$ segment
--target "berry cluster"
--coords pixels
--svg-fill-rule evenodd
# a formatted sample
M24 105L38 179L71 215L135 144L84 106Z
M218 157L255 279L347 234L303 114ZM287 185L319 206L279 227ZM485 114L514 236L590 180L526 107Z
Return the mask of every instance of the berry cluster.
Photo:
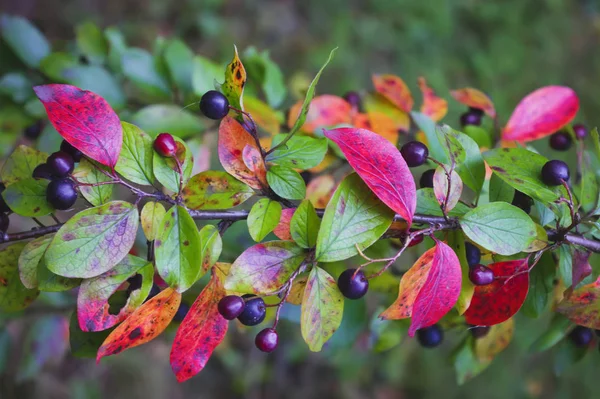
M491 284L494 280L494 274L492 270L486 266L480 264L481 256L480 250L474 245L466 241L465 246L466 257L469 268L469 278L471 282L475 285L480 286Z

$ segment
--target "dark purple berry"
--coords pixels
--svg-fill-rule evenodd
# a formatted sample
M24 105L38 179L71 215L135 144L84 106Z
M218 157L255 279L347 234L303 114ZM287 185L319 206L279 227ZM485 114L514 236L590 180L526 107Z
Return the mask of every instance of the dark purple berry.
M224 296L219 302L218 305L218 311L224 318L228 320L232 320L238 317L244 310L246 304L243 298L235 295Z
M479 248L469 242L465 242L465 249L467 264L471 267L476 265L479 264L481 257L481 252Z
M420 142L416 141L412 141L403 145L400 151L404 159L409 167L415 167L423 165L426 161L429 154L428 149L426 145Z
M164 157L168 157L170 158L175 156L177 151L177 146L176 142L171 134L167 133L161 133L156 137L154 141L153 146L156 152L160 155Z
M494 280L494 274L492 270L484 265L479 264L474 266L470 267L469 274L469 278L471 282L475 285L480 286L491 284Z
M189 311L191 307L187 304L182 302L173 318L174 322L182 322Z
M65 140L63 140L60 147L60 150L69 154L73 158L74 162L80 162L81 158L83 157L83 153L68 142Z
M153 285L148 296L146 300L147 301L151 299L160 293L161 291L160 287L156 284L153 284Z
M358 110L362 109L362 103L360 95L356 92L355 91L351 91L346 93L343 97L352 107Z
M463 113L460 117L460 122L461 126L473 125L477 126L481 125L482 119L482 114L470 110L469 112Z
M41 120L25 128L23 132L24 136L29 139L32 140L36 140L41 135L43 128L43 123Z
M58 179L50 182L47 188L47 200L55 209L62 210L66 210L70 208L75 204L78 195L74 183L68 179Z
M435 171L435 169L430 169L424 172L423 172L420 178L419 183L421 188L433 188L433 182Z
M72 157L68 153L61 151L54 153L50 155L46 162L52 173L56 177L65 177L72 173L74 168L74 161Z
M521 209L526 213L530 213L532 207L534 203L532 198L525 194L517 190L515 190L514 196L511 204Z
M489 333L490 327L488 326L474 326L470 328L471 335L475 338L481 338L485 336Z
M408 245L408 247L412 247L421 243L424 239L424 234L420 234L422 235L415 236Z
M3 183L0 183L0 212L10 212L11 210L10 208L5 201L2 195L6 187L5 186Z
M242 312L238 317L238 320L243 324L247 326L252 326L260 324L264 320L266 316L266 306L262 298L255 297L255 298L247 300L244 308Z
M559 131L551 135L549 141L551 148L558 151L564 151L568 150L571 146L572 142L571 136L567 132L563 131Z
M0 234L6 233L8 229L9 225L10 222L9 217L6 213L0 213Z
M33 170L32 177L38 179L43 179L52 180L53 176L52 171L48 165L48 164L44 163L39 165Z
M364 296L368 290L369 284L368 280L362 271L363 270L356 272L357 269L347 269L339 276L337 284L341 292L346 298L353 299L358 299Z
M228 114L229 110L229 103L226 97L221 93L215 90L212 90L205 93L201 98L199 107L201 112L208 118L216 120L219 120L223 118Z
M593 338L594 333L592 329L580 326L576 326L569 334L569 339L578 347L584 347L589 345Z
M273 351L277 348L278 342L278 334L274 328L266 328L258 333L255 339L255 344L257 348L263 352L269 353Z
M300 173L300 174L303 179L306 185L307 184L312 180L312 173L309 171L304 171Z
M548 185L553 186L557 186L562 184L563 180L568 182L570 174L567 164L565 162L558 160L551 160L546 163L543 167L541 173L543 181Z
M587 130L584 124L577 124L573 126L573 129L577 138L580 139L584 139L587 135Z
M435 324L435 325L417 330L417 337L418 341L423 347L427 348L431 348L439 346L442 343L444 335L443 331L439 325Z

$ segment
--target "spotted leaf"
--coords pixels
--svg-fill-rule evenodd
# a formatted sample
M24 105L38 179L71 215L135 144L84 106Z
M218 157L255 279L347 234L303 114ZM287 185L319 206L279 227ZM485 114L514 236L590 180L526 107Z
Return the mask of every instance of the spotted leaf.
M187 207L194 210L209 209L226 209L238 206L254 195L254 191L247 185L233 178L230 174L219 171L205 171L192 177L183 191L183 198Z
M393 75L373 75L372 78L375 90L387 99L397 107L403 111L408 113L413 109L414 101L410 90L406 84L400 77Z

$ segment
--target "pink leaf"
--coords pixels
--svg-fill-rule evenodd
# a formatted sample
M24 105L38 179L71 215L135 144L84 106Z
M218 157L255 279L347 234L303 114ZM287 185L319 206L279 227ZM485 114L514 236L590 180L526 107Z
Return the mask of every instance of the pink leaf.
M116 165L122 146L122 126L118 116L106 101L96 94L70 85L60 84L51 84L34 87L35 93L45 107L49 118L56 129L66 141L81 151L88 157L104 165L111 167Z
M560 129L572 121L579 109L579 100L576 94L572 89L562 86L547 86L536 90L523 98L514 111L509 120L502 133L502 140L513 140L524 142L540 139L553 133Z
M348 128L338 128L323 132L326 136L338 145L353 168L380 200L405 219L410 227L416 207L416 189L414 179L405 161L396 147L384 138L366 129Z

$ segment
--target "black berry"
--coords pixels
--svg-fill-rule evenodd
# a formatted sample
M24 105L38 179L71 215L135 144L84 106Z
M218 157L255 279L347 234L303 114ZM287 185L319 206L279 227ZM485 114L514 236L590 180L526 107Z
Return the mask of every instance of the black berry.
M585 126L582 124L577 124L573 126L573 129L577 138L579 139L583 139L585 138L587 134L587 130Z
M278 342L278 334L275 329L271 328L266 328L258 333L255 339L255 344L257 348L263 352L269 353L273 351L277 348Z
M52 172L48 164L44 163L39 165L33 170L32 177L39 179L43 179L52 180L53 177Z
M238 317L243 311L246 305L244 299L238 296L234 295L229 295L221 299L218 304L218 311L224 318L228 320L232 320Z
M513 197L512 204L513 205L521 209L526 213L530 213L532 207L534 203L532 198L525 194L517 190L516 189Z
M362 271L363 270L356 272L356 269L347 269L339 276L337 284L341 292L346 298L353 299L358 299L364 296L368 290L369 284L368 280Z
M420 142L416 141L412 141L403 145L400 151L404 159L409 167L415 167L423 165L426 161L429 154L428 149L426 145Z
M482 119L482 114L479 110L475 111L474 109L470 109L470 110L464 113L460 116L460 122L461 126L474 125L478 126L481 125Z
M421 175L419 182L421 188L433 188L433 180L435 172L435 169L430 169L426 171Z
M558 151L566 151L571 147L572 141L570 136L567 132L563 131L559 131L551 135L549 141L551 148Z
M66 210L70 208L75 204L78 195L74 183L68 179L59 179L51 181L47 188L47 200L55 209L62 210Z
M126 290L127 295L129 296L134 291L141 288L143 282L143 278L141 274L135 274L135 275L127 279L128 284L129 284Z
M358 110L362 109L362 103L360 95L356 92L355 91L351 91L346 93L343 97L352 107Z
M229 110L229 103L226 97L221 93L217 91L212 90L205 93L202 97L200 101L200 110L206 117L211 119L218 120L224 118L228 114Z
M311 172L309 171L304 171L300 173L300 174L303 179L305 183L306 184L307 184L311 181L313 176Z
M187 304L182 302L173 318L174 322L182 322L189 311L191 307Z
M149 300L159 294L161 291L160 287L156 284L153 284L153 285L147 298L146 301Z
M469 278L471 282L475 285L480 286L491 284L494 280L494 274L492 270L484 265L478 264L470 267L469 274Z
M551 186L556 186L561 185L563 180L568 182L570 174L567 164L565 162L558 160L551 160L546 163L543 167L541 173L543 182Z
M417 337L418 341L423 347L430 348L437 347L442 343L444 335L443 331L439 325L436 324L419 330L417 330Z
M5 186L3 183L0 183L0 212L10 212L11 210L7 204L6 203L2 195L2 194L6 187Z
M156 137L154 141L153 146L156 152L160 155L164 157L175 157L177 150L177 145L172 135L168 133L161 133Z
M465 250L467 262L470 267L474 266L480 263L481 255L479 248L472 244L468 242L465 242Z
M266 307L263 299L259 297L247 300L244 309L240 315L238 316L238 320L243 324L247 326L252 326L260 324L265 318L266 314Z
M6 233L8 229L9 225L10 222L9 217L6 213L0 213L0 233Z
M46 162L52 173L56 177L65 177L72 173L74 166L74 161L72 157L68 153L61 151L54 153L50 155Z
M41 135L43 128L43 122L40 120L24 129L23 133L25 137L31 140L36 140Z
M60 150L67 153L68 154L73 158L74 162L80 162L81 158L83 157L83 153L68 142L65 140L63 140L60 147Z
M471 335L475 338L481 338L485 336L489 333L490 327L488 326L474 326L470 328Z
M569 335L569 339L578 347L584 347L590 344L593 338L594 333L592 329L580 326L576 326Z

